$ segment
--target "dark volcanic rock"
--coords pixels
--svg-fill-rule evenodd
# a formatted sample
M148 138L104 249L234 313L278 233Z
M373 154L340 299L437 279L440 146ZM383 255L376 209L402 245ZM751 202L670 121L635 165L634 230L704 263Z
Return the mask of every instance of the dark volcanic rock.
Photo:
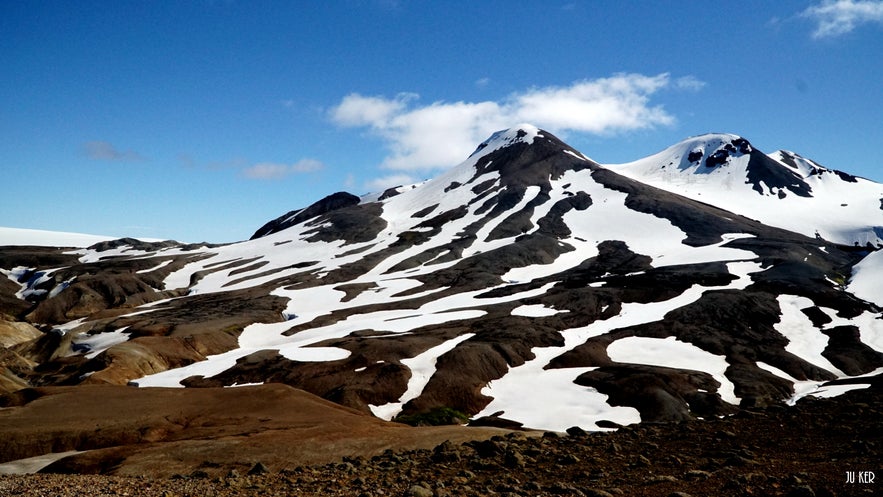
M759 151L751 151L747 170L748 174L748 181L752 184L752 188L760 194L770 193L764 190L764 185L768 188L775 188L781 190L787 190L801 197L812 197L812 189L797 173L781 167L776 161Z
M357 205L360 200L357 196L344 192L338 192L328 196L304 209L289 212L282 216L274 220L269 222L260 228L252 235L251 239L259 238L282 230L336 210Z
M623 405L637 408L644 422L668 422L689 420L696 416L706 416L736 413L736 408L723 402L712 393L702 393L716 391L720 384L706 373L668 368L640 365L615 365L600 368L583 374L577 378L576 383L595 388L600 392L609 395L611 405Z

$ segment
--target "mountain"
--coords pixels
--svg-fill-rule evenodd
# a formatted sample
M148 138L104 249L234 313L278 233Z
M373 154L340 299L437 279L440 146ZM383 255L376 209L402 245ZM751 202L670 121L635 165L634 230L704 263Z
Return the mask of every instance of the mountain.
M0 227L0 246L35 246L58 247L73 247L84 248L100 242L114 240L116 237L65 232L16 228Z
M802 171L813 163L794 154L765 156L734 135L709 135L688 140L649 158L622 166L602 166L545 131L524 124L493 135L463 162L433 180L363 197L340 192L260 226L251 240L220 246L190 246L123 239L70 251L5 246L0 252L3 351L0 387L7 391L38 385L132 384L140 386L213 387L281 382L382 419L414 419L440 413L463 413L478 423L560 430L574 425L596 430L645 421L674 421L731 414L744 408L795 402L804 395L832 395L867 385L861 377L883 372L883 304L873 282L881 277L874 216L844 219L823 215L836 193L842 203L861 205L882 185L825 169L805 178ZM765 205L775 214L737 213L735 207ZM806 224L808 210L825 223Z
M618 173L650 185L697 200L709 203L767 224L838 243L878 248L883 247L883 185L836 170L829 169L795 153L782 150L767 155L753 147L745 138L727 134L709 134L690 138L649 157L631 163L606 166Z

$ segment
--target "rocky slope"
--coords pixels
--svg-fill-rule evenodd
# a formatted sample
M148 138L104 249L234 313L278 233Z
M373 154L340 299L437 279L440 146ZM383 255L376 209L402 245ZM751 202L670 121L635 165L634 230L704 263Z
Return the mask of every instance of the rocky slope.
M804 399L788 409L779 406L744 410L733 416L668 424L639 424L611 433L587 433L578 429L541 435L513 432L471 442L446 441L421 450L391 450L366 456L345 457L320 465L299 465L294 461L266 465L259 460L249 467L232 468L207 462L170 478L46 474L26 476L0 476L0 494L30 496L118 495L235 496L282 495L395 496L552 496L557 495L603 497L620 495L676 497L710 495L785 497L873 496L879 494L883 443L879 435L883 416L883 387L878 380L872 388L852 391L837 399ZM62 460L52 471L84 470L82 466L72 467Z

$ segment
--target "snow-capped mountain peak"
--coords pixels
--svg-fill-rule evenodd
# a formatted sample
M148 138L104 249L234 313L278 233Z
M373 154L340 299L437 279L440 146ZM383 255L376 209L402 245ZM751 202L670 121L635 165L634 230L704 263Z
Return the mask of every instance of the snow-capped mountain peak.
M883 211L880 204L883 199L883 185L820 165L795 153L781 150L769 155L757 150L744 137L728 134L708 134L690 138L648 157L629 163L606 166L623 175L684 196L711 204L771 225L849 245L883 246Z
M480 143L470 157L482 156L500 148L521 142L531 144L536 137L541 136L539 128L526 122L513 127L495 132L487 139Z
M658 176L669 177L675 174L726 174L719 171L749 155L754 150L748 140L737 135L716 133L701 135L689 138L647 158L623 166L628 166L635 172L647 176Z

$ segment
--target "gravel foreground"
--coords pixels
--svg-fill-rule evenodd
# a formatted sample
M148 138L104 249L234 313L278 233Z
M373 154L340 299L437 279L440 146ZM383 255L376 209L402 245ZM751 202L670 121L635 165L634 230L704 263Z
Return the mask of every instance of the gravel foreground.
M610 433L587 433L573 428L566 434L525 435L517 432L487 440L462 444L444 443L431 450L386 453L370 458L344 459L336 463L312 467L268 468L259 462L247 475L232 471L214 477L219 468L207 466L169 479L157 479L91 475L44 474L0 477L0 496L148 496L171 497L255 496L405 496L424 497L501 495L510 497L558 495L598 497L609 496L784 496L788 497L865 496L883 495L883 396L878 385L870 389L851 392L836 399L810 399L790 408L778 407L743 412L727 418L673 424L635 425Z

